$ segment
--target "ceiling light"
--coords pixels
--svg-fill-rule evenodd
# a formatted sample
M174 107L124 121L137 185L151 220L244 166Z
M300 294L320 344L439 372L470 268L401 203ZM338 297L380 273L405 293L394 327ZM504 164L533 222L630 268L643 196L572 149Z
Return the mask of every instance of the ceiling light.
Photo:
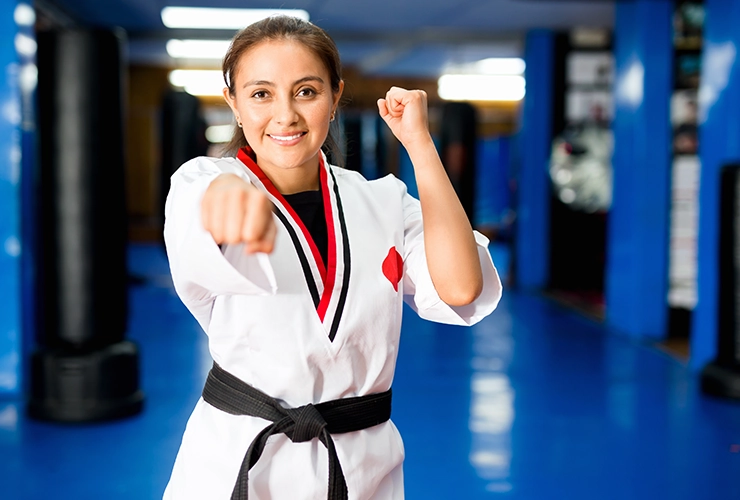
M176 58L209 59L222 59L226 53L231 42L228 40L182 40L172 39L167 42L166 47L167 52L171 57Z
M18 26L33 26L36 20L35 10L29 4L23 3L18 3L14 11L14 20Z
M523 75L526 67L525 61L520 58L486 58L475 63L475 68L479 74L494 75Z
M22 56L27 57L32 57L36 54L37 50L37 43L35 39L25 34L21 33L17 33L14 40L17 53Z
M457 74L445 74L438 79L438 94L443 100L464 101L518 101L524 98L525 92L525 80L522 76L504 75L479 75Z
M309 21L309 15L307 11L299 9L236 9L214 8L174 7L164 7L161 12L161 18L164 25L169 28L214 29L241 29L253 23L271 16L280 15L287 15Z
M450 64L445 67L444 73L455 74L497 75L523 75L525 70L526 65L524 59L513 57L492 57L468 63L460 64Z
M172 85L176 87L181 87L187 92L193 95L200 96L222 96L225 85L222 72L219 70L186 70L178 69L170 72L169 76L169 80Z

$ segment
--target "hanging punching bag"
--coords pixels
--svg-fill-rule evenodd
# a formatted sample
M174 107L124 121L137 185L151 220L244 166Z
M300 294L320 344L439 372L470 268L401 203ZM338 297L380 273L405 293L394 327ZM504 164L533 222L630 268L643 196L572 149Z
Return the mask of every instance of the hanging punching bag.
M209 143L206 137L207 124L202 115L200 99L184 91L178 91L173 89L166 91L162 99L161 126L161 148L159 208L159 213L164 215L166 199L170 188L170 178L181 165L192 158L207 155Z
M37 348L31 359L29 414L38 419L76 422L112 419L139 413L143 404L143 395L139 388L139 359L137 345L125 339L128 312L126 255L127 223L125 196L123 129L123 34L112 31L79 29L38 33L39 188L37 265L40 315L37 324Z
M465 102L447 102L443 104L440 123L439 140L440 155L451 182L466 213L471 224L475 223L475 191L478 117L476 108L472 104Z
M720 185L720 204L718 278L719 278L718 311L717 357L703 368L701 375L701 388L707 394L740 400L740 316L740 241L740 165L727 165L721 170Z

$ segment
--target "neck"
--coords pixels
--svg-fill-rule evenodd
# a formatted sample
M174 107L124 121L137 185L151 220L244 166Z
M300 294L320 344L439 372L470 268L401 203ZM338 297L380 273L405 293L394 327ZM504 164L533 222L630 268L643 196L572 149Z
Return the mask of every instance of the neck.
M310 173L302 169L299 175L290 175L294 172L277 172L277 175L267 174L277 189L281 194L286 195L307 191L317 191L319 188L319 175L318 166L312 168Z
M314 162L312 161L298 167L287 169L272 169L267 166L261 166L263 171L281 194L292 194L307 191L314 191L319 190L320 177L319 174L319 163L318 159Z
M318 191L320 188L320 173L321 158L319 153L312 159L301 165L290 168L276 168L268 162L260 162L251 148L247 148L241 149L238 155L244 154L247 156L242 161L255 163L274 186L279 193L286 195L307 191Z

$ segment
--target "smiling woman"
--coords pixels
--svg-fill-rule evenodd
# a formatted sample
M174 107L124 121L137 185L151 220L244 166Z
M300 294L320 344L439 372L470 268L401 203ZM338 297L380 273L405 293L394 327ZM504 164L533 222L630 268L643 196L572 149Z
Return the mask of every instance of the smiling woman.
M224 95L237 124L225 158L198 157L185 163L173 176L165 210L165 242L176 292L207 334L214 363L200 399L189 420L164 498L169 500L270 498L403 499L403 443L390 418L391 394L404 301L423 318L443 323L473 325L492 312L501 297L501 283L482 235L473 231L442 166L428 127L426 93L393 87L377 102L379 114L410 155L415 171L420 200L408 196L405 185L393 176L374 181L330 164L325 153L334 144L330 131L344 87L336 45L323 30L301 19L277 16L250 25L235 36L223 61Z
M240 56L238 70L230 74L230 86L224 90L224 97L233 110L238 126L244 133L235 132L240 144L245 140L252 149L258 164L283 194L318 189L318 171L315 167L316 153L322 146L328 136L329 126L334 117L344 85L335 69L332 76L317 55L300 42L287 40L261 42ZM298 168L303 171L301 175L285 171ZM293 61L286 68L282 61Z
M223 76L227 87L224 91L224 97L234 112L237 123L240 124L239 111L235 108L240 104L247 110L256 110L257 102L247 103L269 97L265 89L254 88L254 84L271 84L273 92L277 83L282 83L288 93L303 91L302 108L307 109L305 105L310 104L312 109L331 100L331 114L326 114L325 124L333 121L344 86L341 76L341 63L338 51L332 39L322 30L317 29L313 24L282 15L283 23L263 22L251 25L252 29L242 31L235 36L223 60ZM236 129L232 140L225 149L226 154L235 154L240 148L249 145L247 134ZM325 151L331 151L336 158L341 157L334 135L327 129L322 134L317 130L313 137L325 136ZM314 87L303 88L292 88L301 83L313 83ZM261 61L265 67L260 69L264 74L251 66ZM274 104L280 96L273 95L269 102ZM238 99L239 95L250 91L251 95ZM292 80L284 75L289 68ZM316 94L320 89L321 95L309 96L305 94ZM254 54L256 49L260 49L258 54ZM282 63L289 60L287 66Z

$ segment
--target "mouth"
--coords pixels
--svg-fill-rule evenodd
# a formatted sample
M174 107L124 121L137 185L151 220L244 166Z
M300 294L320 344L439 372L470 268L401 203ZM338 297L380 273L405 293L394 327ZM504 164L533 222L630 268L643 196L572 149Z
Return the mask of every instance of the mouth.
M271 138L277 141L286 143L297 140L306 134L308 132L299 132L294 134L286 135L266 134Z

